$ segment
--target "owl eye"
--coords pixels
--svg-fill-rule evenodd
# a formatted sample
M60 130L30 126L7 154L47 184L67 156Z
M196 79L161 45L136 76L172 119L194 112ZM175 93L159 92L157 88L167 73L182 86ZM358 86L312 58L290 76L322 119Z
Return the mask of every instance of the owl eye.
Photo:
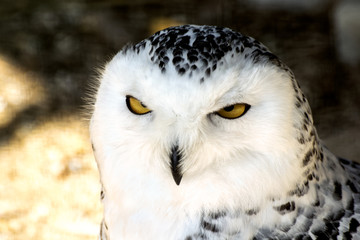
M235 119L240 117L246 113L250 108L250 105L242 103L238 104L236 104L225 107L217 111L216 114L220 116L221 117L228 119Z
M128 95L127 97L126 95L126 104L129 110L133 113L137 115L141 115L146 114L152 111L146 107L142 102L137 99L133 97Z

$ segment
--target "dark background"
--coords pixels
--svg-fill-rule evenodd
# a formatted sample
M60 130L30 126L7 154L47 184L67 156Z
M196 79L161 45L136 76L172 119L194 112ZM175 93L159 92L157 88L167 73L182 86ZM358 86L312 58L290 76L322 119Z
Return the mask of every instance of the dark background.
M97 172L88 142L87 122L82 120L86 96L90 84L97 75L97 69L102 66L128 42L135 43L168 26L184 24L200 24L226 26L257 39L266 45L292 69L310 103L319 135L335 154L353 160L360 161L360 1L341 0L201 0L197 1L133 0L96 0L90 1L60 0L2 0L0 4L0 167L2 172L0 178L0 239L71 239L94 239L101 216L100 206L93 207L92 202L97 202L98 180ZM38 188L43 188L43 198L35 197ZM75 209L84 209L77 215L63 215L67 212L75 213ZM79 206L73 204L77 202L86 204ZM82 191L92 185L86 193ZM75 227L67 227L69 222ZM79 194L74 196L73 190Z
M25 121L32 121L62 112L75 113L83 103L84 92L89 82L96 74L95 69L107 61L128 42L137 42L163 27L187 23L226 26L256 38L267 46L293 70L311 104L315 120L320 136L324 138L337 154L355 160L360 152L358 138L360 134L359 126L360 98L359 64L360 60L360 10L359 1L310 0L301 1L291 0L252 0L239 1L234 0L168 1L154 0L150 1L134 0L117 1L113 0L95 1L39 1L13 1L5 0L0 7L0 54L21 67L41 75L41 82L49 98L38 106L31 106L18 113L14 121L1 129L0 134L11 136L12 131Z

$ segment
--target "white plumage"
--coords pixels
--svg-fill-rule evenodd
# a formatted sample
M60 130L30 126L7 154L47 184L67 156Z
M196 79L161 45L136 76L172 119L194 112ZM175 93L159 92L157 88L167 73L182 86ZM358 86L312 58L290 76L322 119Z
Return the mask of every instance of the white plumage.
M343 239L350 237L359 238L360 204L359 183L360 166L354 163L338 159L321 144L314 128L309 106L291 72L280 60L257 41L227 28L187 25L166 29L135 45L125 47L107 65L101 77L90 127L92 140L103 187L104 220L101 229L101 239L281 239L314 239L323 237Z

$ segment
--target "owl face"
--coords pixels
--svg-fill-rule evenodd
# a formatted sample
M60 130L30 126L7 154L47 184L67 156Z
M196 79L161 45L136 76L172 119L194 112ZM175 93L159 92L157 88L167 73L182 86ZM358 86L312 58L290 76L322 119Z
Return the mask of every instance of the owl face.
M101 79L91 124L91 135L99 168L104 186L118 186L118 192L125 192L129 185L141 188L145 186L162 189L172 189L209 183L215 174L219 180L219 184L233 181L234 186L242 187L249 197L249 188L261 188L265 184L270 192L278 188L283 192L282 182L290 185L296 180L287 178L297 175L283 174L295 169L293 160L298 148L295 126L297 117L294 89L289 72L275 64L269 53L263 46L251 39L225 29L205 29L195 26L188 26L188 31L179 33L175 28L158 33L151 38L131 47L126 48L116 55L107 65ZM208 47L195 44L200 40L211 43ZM228 47L219 54L221 44Z

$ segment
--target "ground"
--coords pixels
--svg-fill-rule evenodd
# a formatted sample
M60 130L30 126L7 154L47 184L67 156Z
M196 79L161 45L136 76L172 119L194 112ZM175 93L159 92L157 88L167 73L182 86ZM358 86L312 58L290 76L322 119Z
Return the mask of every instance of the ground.
M100 191L99 178L89 139L88 123L83 114L76 113L70 115L66 114L45 118L29 123L19 124L11 134L11 138L2 141L0 147L0 240L35 239L63 239L76 240L95 239L98 233L102 212L99 195ZM45 94L41 94L41 87L37 84L36 77L28 74L20 69L0 59L0 93L4 103L0 112L0 128L12 122L24 108L32 104L44 104Z

